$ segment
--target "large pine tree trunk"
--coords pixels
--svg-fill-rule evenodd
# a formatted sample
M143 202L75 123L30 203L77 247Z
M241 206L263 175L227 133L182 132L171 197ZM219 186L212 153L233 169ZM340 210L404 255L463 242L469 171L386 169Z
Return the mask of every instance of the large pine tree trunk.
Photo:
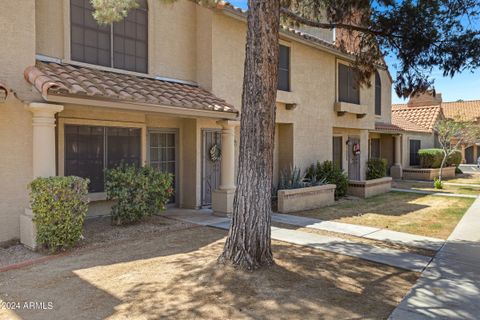
M249 0L248 25L242 101L240 136L240 150L238 174L231 228L222 254L219 259L222 262L228 262L244 269L253 270L260 267L273 264L273 258L271 250L271 198L272 185L275 118L279 44L278 43L280 18L279 10L280 6L279 0Z

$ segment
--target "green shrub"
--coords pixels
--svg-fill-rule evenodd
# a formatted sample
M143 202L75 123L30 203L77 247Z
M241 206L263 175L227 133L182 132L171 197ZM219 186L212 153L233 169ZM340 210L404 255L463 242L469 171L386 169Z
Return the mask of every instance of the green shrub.
M439 168L441 165L444 155L444 151L441 149L420 149L418 152L420 159L420 166L423 168Z
M435 179L434 180L434 188L437 189L443 189L443 184L442 180L441 180L437 178Z
M81 238L83 227L83 223L88 210L88 179L84 179L72 176L62 177L37 178L30 183L30 188L31 206L34 216L33 220L37 229L37 242L40 246L44 246L53 252L71 247Z
M289 169L285 169L280 172L279 183L278 188L279 190L288 189L294 189L301 188L305 187L303 180L303 176L301 175L301 171L299 168L295 167L290 167Z
M112 224L118 225L134 223L161 210L165 210L166 204L173 193L172 184L173 178L171 174L161 172L149 166L142 167L138 168L133 166L121 165L118 168L105 170L107 199L117 201L112 207Z
M385 177L387 174L387 167L388 161L385 159L372 158L367 161L367 180L369 180L381 178Z
M346 194L348 183L348 179L345 173L339 168L331 161L326 161L322 163L318 162L317 161L317 165L313 164L307 169L306 174L306 178L310 179L314 179L316 181L321 181L325 183L332 184L336 184L335 194L335 198L337 199L344 196Z
M418 153L420 157L420 164L422 168L440 168L445 152L441 149L419 149ZM448 157L446 162L445 167L450 166L456 166L456 167L460 164L462 159L461 152L457 150Z
M461 152L457 150L456 150L448 157L447 162L447 166L453 166L457 167L461 164L462 158Z

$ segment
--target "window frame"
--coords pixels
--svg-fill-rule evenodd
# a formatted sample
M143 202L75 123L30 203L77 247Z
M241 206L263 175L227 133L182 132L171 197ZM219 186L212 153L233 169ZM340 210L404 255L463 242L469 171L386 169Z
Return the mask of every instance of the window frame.
M145 32L145 68L138 72L139 68L135 67L135 70L132 70L115 66L115 46L114 39L115 35L114 28L114 24L110 24L108 33L110 42L109 57L109 65L81 61L73 58L73 40L72 32L73 34L72 1L64 1L65 14L64 19L65 30L69 30L68 37L65 37L65 46L66 56L69 56L70 60L69 61L74 63L90 65L96 66L102 68L114 69L141 74L149 74L150 60L150 54L149 50L150 40L150 17L149 13L148 0L145 0L145 7L141 6L134 10L142 10L146 11ZM128 54L124 53L124 57Z
M378 70L375 73L375 93L374 91L375 97L374 105L375 107L375 115L380 116L382 115L382 93L381 78L379 73Z
M141 144L140 149L141 155L140 162L142 166L146 163L147 145L146 147L147 139L147 127L145 123L141 123L128 121L96 120L90 119L80 119L65 117L58 117L57 123L58 121L56 138L57 140L57 153L56 157L57 161L57 176L65 176L65 126L70 125L100 126L109 127L124 127L141 129ZM106 200L106 192L89 192L89 197L91 201Z
M332 138L332 162L335 166L335 139L339 139L340 141L340 165L339 169L342 170L343 170L344 164L343 165L344 149L344 144L343 140L344 140L342 135L333 135Z
M344 63L338 62L337 65L337 79L336 83L337 87L337 101L347 103L359 105L361 104L361 93L360 87L357 83L357 87L354 87L353 83L356 83L355 79L352 78L355 76L355 69L349 65ZM341 81L342 68L347 71L347 86L345 90L347 90L346 97L341 96L343 91L341 84L346 82Z
M138 139L137 144L138 142L137 166L142 166L142 133L143 135L142 128L135 127L119 126L108 126L85 124L65 124L63 132L63 159L64 175L73 175L76 173L69 173L68 171L69 169L67 151L68 153L67 144L68 141L67 136L67 127L75 127L96 128L101 129L102 133L101 135L102 157L102 172L109 167L109 159L111 156L109 152L109 130L116 129L121 129L138 130L138 136L133 136ZM92 190L89 185L89 193L101 193L105 192L104 185L105 187L105 178L103 173L99 180L103 180L103 187L99 187L99 189ZM91 138L91 135L87 136Z
M279 53L278 74L278 81L277 90L281 91L290 92L291 92L291 47L287 45L283 44L279 44ZM281 50L282 47L287 49L288 55L287 59L288 65L286 69L282 67L280 62L281 62L280 56L282 51ZM280 82L280 73L282 72L286 72L287 74L287 85L285 88L281 87Z
M370 139L370 143L369 158L372 159L380 159L381 157L381 138L372 138ZM376 141L374 142L379 144L377 146L378 148L378 156L373 156L373 143L371 142Z
M421 140L419 139L409 139L409 165L412 166L416 166L420 165L420 158L418 154L418 150L422 149L421 148ZM418 143L418 148L416 155L415 153L413 158L412 156L412 142ZM415 160L417 161L414 161Z

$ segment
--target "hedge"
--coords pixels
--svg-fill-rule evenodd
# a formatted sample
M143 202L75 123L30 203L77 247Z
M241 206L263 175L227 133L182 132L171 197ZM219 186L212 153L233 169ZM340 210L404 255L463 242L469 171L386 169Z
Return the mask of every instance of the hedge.
M420 166L423 168L440 168L444 155L443 149L431 148L433 149L420 149L418 152L420 159ZM446 166L457 166L461 163L462 157L460 151L456 151L447 158Z
M89 180L71 176L65 177L51 177L45 178L39 177L32 181L29 186L30 190L31 206L33 213L33 220L37 229L37 241L38 245L48 248L52 252L68 248L76 244L81 237L83 229L83 223L88 210L88 186Z
M307 170L306 174L306 178L317 181L321 181L325 183L332 184L336 184L335 195L335 199L345 196L347 190L348 184L348 179L345 173L339 168L331 161L324 161L323 163L317 162L316 165L312 164Z

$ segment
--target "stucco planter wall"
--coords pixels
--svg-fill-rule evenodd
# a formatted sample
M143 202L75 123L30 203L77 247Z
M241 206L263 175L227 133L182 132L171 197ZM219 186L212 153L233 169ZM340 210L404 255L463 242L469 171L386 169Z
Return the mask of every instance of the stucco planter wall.
M362 181L352 180L349 181L347 190L347 194L358 197L363 198L368 198L377 195L389 192L391 190L392 178L390 177L386 177L382 178Z
M427 180L432 181L439 176L440 172L440 168L403 168L403 179L408 180ZM442 177L445 178L455 178L455 167L447 167L443 168L443 172Z
M319 208L333 204L335 202L334 193L337 185L330 184L317 186L297 189L278 190L278 212L283 213L297 212L299 211Z

